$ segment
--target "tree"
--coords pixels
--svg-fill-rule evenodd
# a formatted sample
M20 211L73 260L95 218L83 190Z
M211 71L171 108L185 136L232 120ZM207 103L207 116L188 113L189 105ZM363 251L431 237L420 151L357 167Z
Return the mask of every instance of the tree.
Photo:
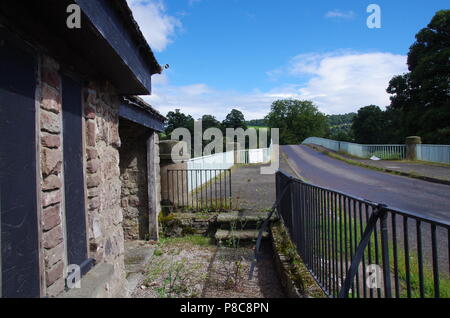
M298 144L303 142L306 138L314 136L319 137L323 137L327 134L328 126L327 117L319 111L317 107L310 101L303 101L290 99L275 101L271 107L271 111L265 118L270 128L280 128L280 144L284 145L289 144Z
M190 115L185 115L183 112L182 114L178 108L175 112L169 112L166 117L167 118L165 131L166 135L170 135L175 129L180 128L187 128L191 133L193 136L194 124L194 120L192 116Z
M245 122L245 118L242 112L236 109L233 109L226 117L224 121L222 123L224 129L229 128L234 128L232 129L240 128L247 129L246 123Z
M450 69L450 10L443 10L436 13L428 26L420 31L416 36L416 42L409 48L408 61L409 73L395 77L390 81L387 92L392 95L390 108L399 112L401 127L400 132L403 138L409 135L420 135L426 143L450 143L450 83L449 79Z
M355 138L355 142L362 144L380 144L384 143L386 138L386 134L387 124L385 120L385 114L379 107L374 105L369 105L371 106L362 107L354 118L352 128Z
M215 116L209 115L203 115L201 121L202 119L203 131L204 131L210 128L217 128L221 129L221 123L217 120Z

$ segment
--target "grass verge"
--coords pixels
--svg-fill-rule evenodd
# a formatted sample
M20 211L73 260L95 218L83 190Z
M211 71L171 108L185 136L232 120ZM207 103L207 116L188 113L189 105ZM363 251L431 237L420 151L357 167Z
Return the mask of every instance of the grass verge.
M341 259L345 261L351 257L351 251L356 249L356 245L361 241L362 235L359 222L352 217L342 218L337 216L331 223L320 225L322 236L320 243L321 248L327 244L330 239L335 242L334 247L335 258L333 262L338 264ZM402 247L402 241L398 239L397 246L397 272L399 284L399 294L400 298L408 298L407 285L408 280L405 251ZM411 298L420 298L420 275L418 262L419 256L412 246L409 250L409 278L411 293ZM373 233L371 236L370 241L364 252L364 261L366 266L370 264L382 264L382 244L380 232L378 228L377 236ZM429 263L428 259L423 259L423 274L424 298L434 298L434 276L432 267ZM441 269L439 282L440 298L450 298L450 279ZM391 278L392 287L395 287L394 271L395 273L394 250L393 242L388 242L388 249L390 262ZM359 230L354 232L355 227ZM321 219L326 219L324 215ZM322 233L328 233L326 236ZM393 290L393 297L395 295Z
M319 298L326 298L326 296L311 275L298 254L295 246L292 242L286 229L281 222L278 222L272 226L272 233L276 252L287 257L287 260L290 265L287 274L289 278L302 295L306 297Z

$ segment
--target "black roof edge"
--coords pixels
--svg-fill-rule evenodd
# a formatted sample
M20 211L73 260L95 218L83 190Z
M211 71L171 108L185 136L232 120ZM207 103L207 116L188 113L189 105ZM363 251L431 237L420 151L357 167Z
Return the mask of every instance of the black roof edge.
M121 101L131 106L133 106L145 111L150 114L154 117L161 122L165 122L166 121L166 117L165 117L159 112L141 98L137 96L133 95L129 95L131 96L121 96Z
M141 52L144 56L147 63L151 70L151 75L157 74L161 74L162 70L161 66L158 62L151 48L141 30L138 24L134 18L132 11L128 4L126 0L115 0L111 2L118 11L122 16L126 26L130 31L134 39L139 43L139 47Z

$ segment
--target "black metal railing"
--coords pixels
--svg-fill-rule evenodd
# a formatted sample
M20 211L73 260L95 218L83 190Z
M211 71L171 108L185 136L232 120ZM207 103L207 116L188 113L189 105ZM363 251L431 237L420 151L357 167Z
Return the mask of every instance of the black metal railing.
M227 169L188 169L186 170L168 170L166 184L167 187L165 201L174 208L186 211L201 211L205 210L212 211L226 211L231 210L232 202L232 197L231 192L232 188L231 181L231 170Z
M409 212L403 211L355 197L336 191L312 185L292 177L280 171L276 176L278 211L304 263L319 285L329 297L352 298L401 298L426 297L435 298L450 297L450 223Z

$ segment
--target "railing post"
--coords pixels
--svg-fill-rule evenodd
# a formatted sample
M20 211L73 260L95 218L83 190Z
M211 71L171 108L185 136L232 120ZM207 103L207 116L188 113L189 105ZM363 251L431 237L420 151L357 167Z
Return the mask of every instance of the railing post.
M380 204L378 207L378 211L380 214L381 239L382 249L383 276L383 281L385 293L385 297L392 298L391 281L390 259L389 256L388 235L388 231L387 218L388 218L387 207L386 205Z
M294 221L295 212L294 205L294 192L293 185L294 187L294 182L292 182L292 178L290 178L288 182L289 182L289 191L290 201L291 219L291 234L293 238L294 242L296 242L296 238L297 238L296 232L294 229L295 224Z

